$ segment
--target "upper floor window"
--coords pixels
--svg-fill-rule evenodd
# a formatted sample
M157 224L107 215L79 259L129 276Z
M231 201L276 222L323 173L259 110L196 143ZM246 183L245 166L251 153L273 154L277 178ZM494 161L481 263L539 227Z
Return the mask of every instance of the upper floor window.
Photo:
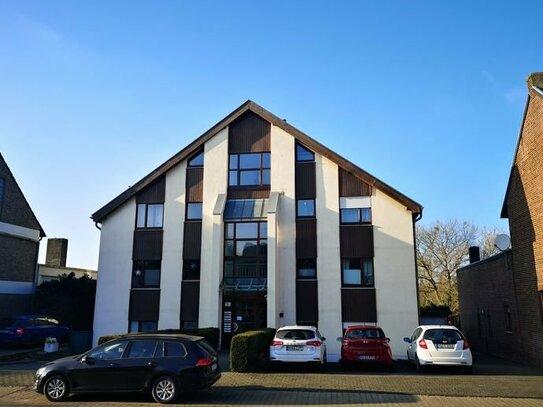
M340 211L340 222L343 224L360 224L371 223L371 208L341 208Z
M189 220L201 220L202 218L202 203L187 203L187 210L186 219Z
M342 261L342 278L343 286L354 286L373 287L374 285L373 260L370 258L344 258Z
M313 152L309 150L300 144L296 144L296 161L299 162L309 162L314 161L315 157Z
M198 153L194 156L188 160L188 167L203 167L204 163L204 152L202 151L199 153Z
M297 259L297 279L316 279L316 261L315 257L310 259Z
M296 207L297 213L297 217L300 218L310 218L315 217L315 200L313 199L300 199L302 200L297 200L297 209Z
M269 152L265 152L261 153L235 154L230 154L229 165L229 186L251 186L270 185L270 171L271 165Z
M160 286L160 282L161 266L160 261L134 261L133 265L133 269L132 288L157 288Z
M162 203L158 204L137 204L137 213L136 228L161 228L163 224L163 204Z

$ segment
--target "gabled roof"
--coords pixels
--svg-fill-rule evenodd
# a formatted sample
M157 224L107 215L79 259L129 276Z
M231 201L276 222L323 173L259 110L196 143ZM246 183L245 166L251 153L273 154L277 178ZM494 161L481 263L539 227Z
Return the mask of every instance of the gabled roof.
M246 112L250 111L254 113L293 136L303 144L323 156L329 159L367 183L377 188L404 205L415 214L421 213L423 208L421 205L334 152L278 117L252 101L248 100L227 116L183 149L153 171L94 213L91 217L95 222L101 222L105 217L176 165L197 151L206 142Z
M524 126L530 102L532 97L538 97L543 99L543 72L537 72L530 75L527 80L528 90L528 94L524 112L521 124L518 138L509 177L501 212L501 218L508 218L507 202L510 190L514 170L519 148L522 138Z
M17 182L11 170L7 164L7 163L0 152L0 165L5 166L7 172L11 178L11 180L19 192L27 207L28 207L29 213L35 223L38 227L40 232L40 237L47 237L37 218L34 213L23 192Z

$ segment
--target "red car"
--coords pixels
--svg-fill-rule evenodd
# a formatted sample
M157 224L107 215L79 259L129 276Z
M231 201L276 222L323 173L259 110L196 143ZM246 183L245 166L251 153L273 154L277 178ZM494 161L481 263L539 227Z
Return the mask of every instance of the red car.
M392 353L389 345L390 339L386 337L382 329L376 326L349 326L345 331L343 338L337 338L342 342L341 353L341 361L343 366L347 366L353 364L379 364L388 366L392 365Z

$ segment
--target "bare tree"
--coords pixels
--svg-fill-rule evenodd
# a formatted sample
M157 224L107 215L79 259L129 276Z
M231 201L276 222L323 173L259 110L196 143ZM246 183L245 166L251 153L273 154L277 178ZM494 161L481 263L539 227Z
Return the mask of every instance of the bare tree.
M493 243L497 231L481 228L471 223L454 220L438 221L428 226L417 225L417 260L419 280L420 307L435 305L447 305L453 315L458 314L458 299L456 271L468 263L468 250L471 245L481 245L483 258L496 253Z

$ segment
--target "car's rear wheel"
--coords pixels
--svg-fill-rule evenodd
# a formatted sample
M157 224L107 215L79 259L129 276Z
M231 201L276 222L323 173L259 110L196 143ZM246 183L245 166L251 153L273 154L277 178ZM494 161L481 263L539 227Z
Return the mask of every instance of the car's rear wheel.
M69 384L66 378L59 375L55 375L48 378L44 384L43 391L44 394L49 401L57 402L66 400L68 398L70 391Z
M473 366L468 366L464 368L464 373L469 375L473 374Z
M421 364L417 356L415 356L415 363L417 372L421 373L424 372L425 368L425 366Z
M176 380L171 376L160 376L154 383L152 389L152 395L154 400L159 403L166 404L175 402L179 395L179 387Z

